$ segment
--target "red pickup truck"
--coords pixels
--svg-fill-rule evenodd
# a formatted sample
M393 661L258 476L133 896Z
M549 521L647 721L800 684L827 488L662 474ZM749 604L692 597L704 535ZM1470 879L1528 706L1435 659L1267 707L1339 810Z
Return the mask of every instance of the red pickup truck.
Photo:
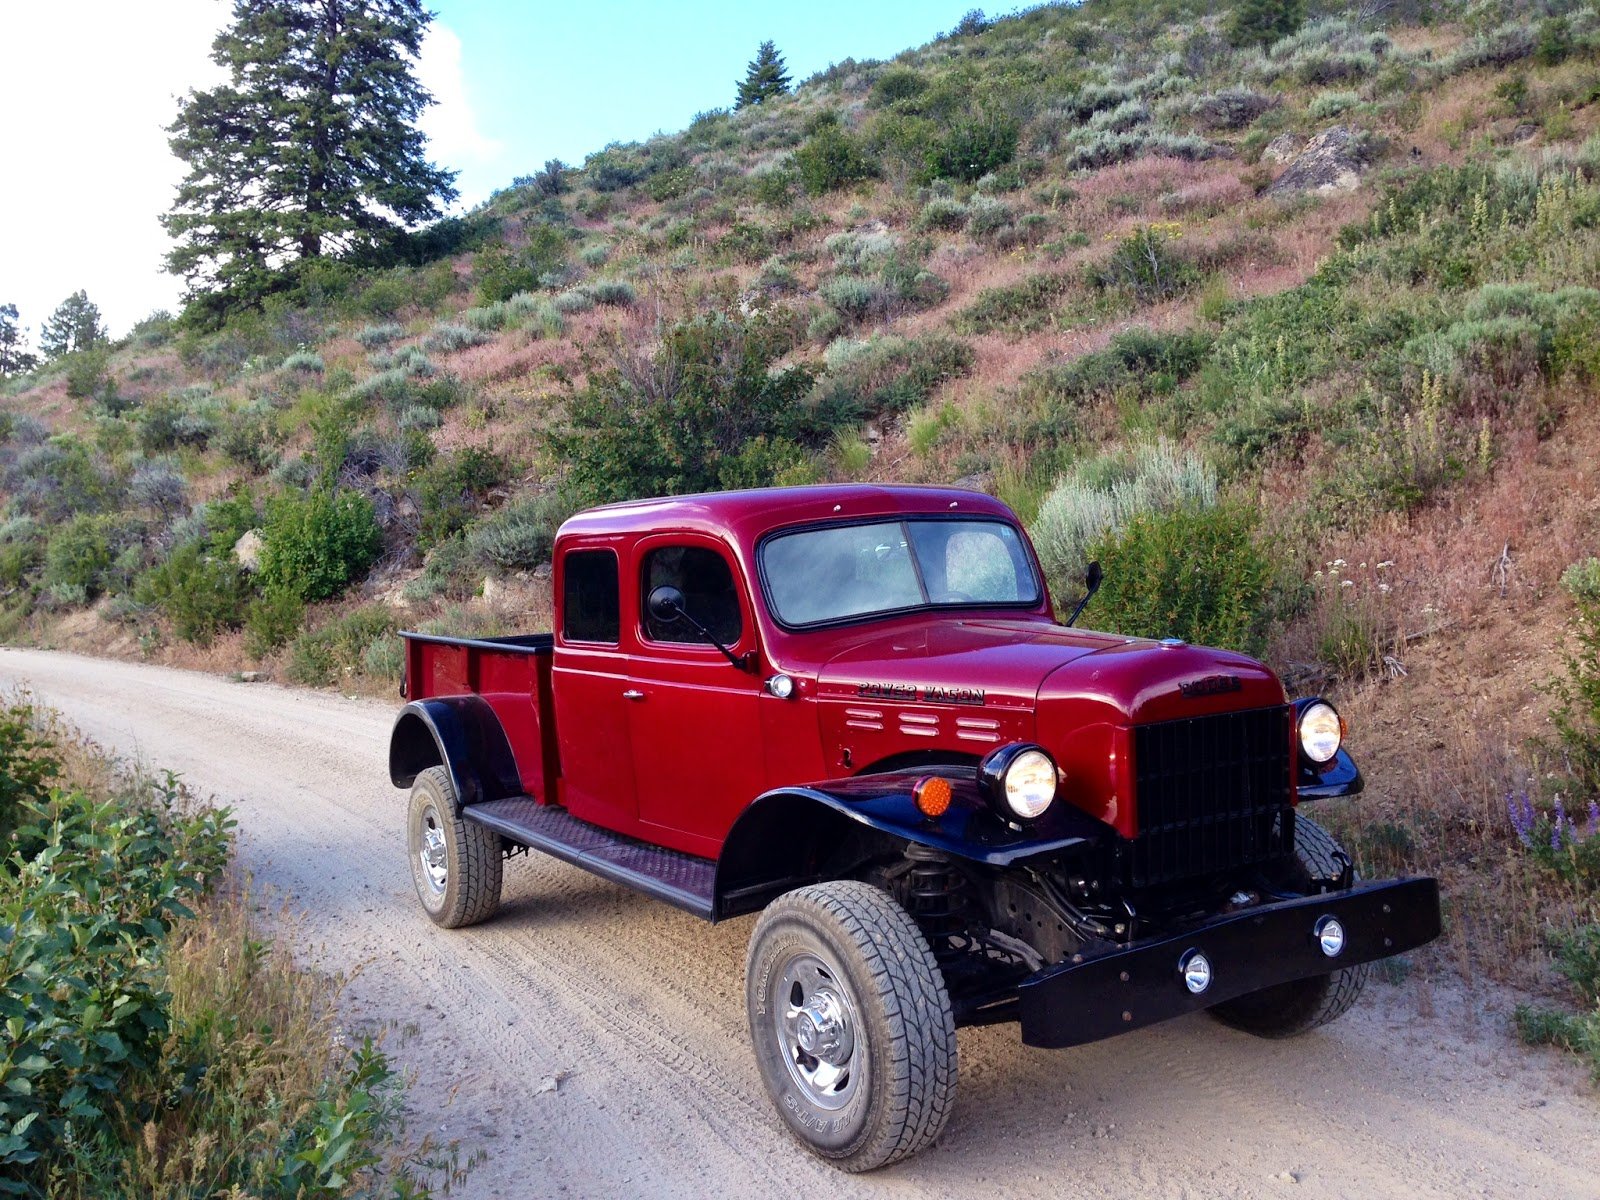
M1024 1042L1049 1048L1083 1044L1198 1010L1268 1038L1300 1033L1343 1014L1359 995L1370 962L1423 944L1439 934L1439 889L1431 878L1361 883L1343 849L1299 810L1306 802L1361 790L1338 713L1319 698L1291 703L1271 670L1237 653L1075 629L1057 622L1034 552L1016 516L996 499L963 490L858 485L767 490L640 501L584 511L561 527L554 546L554 634L471 640L408 634L404 698L389 750L392 783L411 790L408 852L422 906L437 925L454 928L488 918L498 903L505 857L536 849L714 922L757 912L746 965L747 1015L759 1070L782 1119L806 1147L855 1171L914 1154L937 1137L952 1109L958 1026L1016 1021Z

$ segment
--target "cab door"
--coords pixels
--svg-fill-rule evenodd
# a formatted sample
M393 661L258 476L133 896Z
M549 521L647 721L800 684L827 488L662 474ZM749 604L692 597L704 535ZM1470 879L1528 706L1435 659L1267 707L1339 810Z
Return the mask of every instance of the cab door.
M644 836L689 853L715 856L735 818L763 788L765 773L760 723L761 677L758 671L737 668L685 620L661 621L649 614L645 599L654 588L668 584L684 593L686 611L731 652L757 660L758 641L747 594L726 548L714 538L675 534L648 539L637 546L633 603L638 616L638 638L626 694L638 815Z
M558 786L561 802L576 816L624 833L636 832L637 808L632 758L628 751L628 655L622 643L622 564L615 546L581 544L564 549L557 559L554 583L562 606L557 619L552 681L561 774Z

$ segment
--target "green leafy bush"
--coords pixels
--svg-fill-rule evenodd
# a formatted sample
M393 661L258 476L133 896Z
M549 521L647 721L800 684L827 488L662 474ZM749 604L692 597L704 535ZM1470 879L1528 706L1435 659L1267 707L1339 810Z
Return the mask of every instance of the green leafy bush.
M1564 676L1552 686L1558 703L1551 716L1561 748L1580 787L1591 796L1600 795L1600 558L1590 558L1571 565L1560 581L1573 600L1577 611L1573 631L1577 646L1567 655Z
M726 478L749 482L751 463L739 457L751 440L766 437L768 447L783 442L803 447L818 445L831 429L803 402L813 378L803 367L774 368L779 357L791 347L789 330L765 318L716 313L670 327L659 350L647 364L624 359L618 365L591 373L585 388L570 399L566 425L544 436L551 459L565 464L574 500L590 503L718 488ZM757 473L773 469L774 459L765 455Z
M1174 244L1181 234L1181 227L1173 224L1154 224L1141 227L1120 241L1106 260L1087 269L1087 280L1092 286L1104 290L1119 290L1129 293L1141 303L1148 304L1182 293L1199 281L1201 273L1192 262L1177 250Z
M1021 128L1012 117L996 114L981 114L954 122L938 145L930 151L926 164L927 178L945 178L971 182L995 171L1009 163L1015 155Z
M1005 331L1020 333L1042 329L1050 323L1052 311L1073 289L1075 282L1071 275L1042 273L1029 276L1015 284L986 289L954 318L957 328L971 334Z
M328 686L351 678L365 675L371 649L375 644L398 641L394 613L386 606L379 604L364 607L334 618L318 628L300 633L290 646L287 674L291 680L309 686ZM380 663L386 661L381 654L374 654L373 661ZM398 666L393 677L398 679Z
M246 651L253 657L260 658L286 643L298 633L304 619L305 604L299 595L287 588L274 587L251 600L245 611L244 618Z
M419 517L417 545L424 549L461 531L477 515L489 490L504 484L511 475L510 463L487 448L469 447L436 462L418 476L415 485Z
M1600 925L1591 924L1553 937L1557 968L1571 983L1582 1011L1572 1013L1526 1004L1519 1005L1514 1014L1515 1028L1524 1041L1534 1045L1551 1045L1566 1049L1588 1062L1593 1080L1600 1085Z
M253 591L251 581L228 553L210 555L200 543L192 542L175 549L164 562L146 572L137 582L133 594L142 603L157 606L171 622L178 636L197 645L208 646L218 633L241 626L244 619L245 607Z
M801 184L809 194L820 195L874 177L876 170L861 144L834 120L823 125L794 153L794 162Z
M288 591L309 602L335 597L372 565L382 548L382 537L370 499L348 490L319 489L300 497L289 493L268 504L259 572L264 589Z
M1269 617L1268 602L1273 576L1272 564L1256 539L1254 508L1226 503L1208 507L1190 504L1163 511L1146 510L1133 516L1121 529L1091 544L1088 555L1102 564L1106 579L1093 603L1092 626L1145 638L1175 636L1194 643L1258 653Z
M902 413L926 401L934 389L969 372L975 358L970 346L960 341L936 335L907 339L895 335L875 334L865 340L841 339L830 345L825 356L826 370L818 379L808 400L815 410L833 424L846 424L871 416Z
M81 589L86 599L91 599L127 581L115 570L119 557L131 546L137 546L139 538L138 526L121 517L113 515L82 515L71 519L56 529L47 543L40 583L44 589L64 588Z

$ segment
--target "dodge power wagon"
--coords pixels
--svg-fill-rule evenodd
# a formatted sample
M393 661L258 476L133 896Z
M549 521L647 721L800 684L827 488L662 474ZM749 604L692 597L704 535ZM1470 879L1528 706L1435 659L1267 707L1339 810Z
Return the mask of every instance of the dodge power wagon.
M405 700L389 746L391 782L410 791L409 860L423 909L448 928L484 921L497 907L507 857L534 849L715 922L757 912L746 959L746 1007L757 1067L782 1120L804 1145L848 1170L866 1170L913 1154L937 1138L953 1107L959 1026L1013 1022L1033 1047L1078 1046L1199 1010L1264 1038L1299 1034L1340 1016L1358 999L1371 962L1429 942L1440 931L1439 888L1431 878L1362 882L1338 842L1302 812L1310 802L1362 790L1337 711L1320 698L1294 701L1263 664L1233 652L1080 630L1057 621L1035 554L1016 516L1000 501L968 490L830 485L648 500L596 508L567 520L554 542L554 633L474 640L407 634ZM1083 602L1100 580L1091 564Z

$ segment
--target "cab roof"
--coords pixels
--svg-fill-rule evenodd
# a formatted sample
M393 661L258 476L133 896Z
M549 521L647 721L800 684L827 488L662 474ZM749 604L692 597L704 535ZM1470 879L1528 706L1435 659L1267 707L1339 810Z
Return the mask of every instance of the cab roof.
M981 492L949 487L864 484L835 484L719 492L638 500L600 506L576 514L561 526L558 537L634 534L686 530L730 538L746 547L770 530L809 522L912 514L981 516L1018 522L1007 505Z

